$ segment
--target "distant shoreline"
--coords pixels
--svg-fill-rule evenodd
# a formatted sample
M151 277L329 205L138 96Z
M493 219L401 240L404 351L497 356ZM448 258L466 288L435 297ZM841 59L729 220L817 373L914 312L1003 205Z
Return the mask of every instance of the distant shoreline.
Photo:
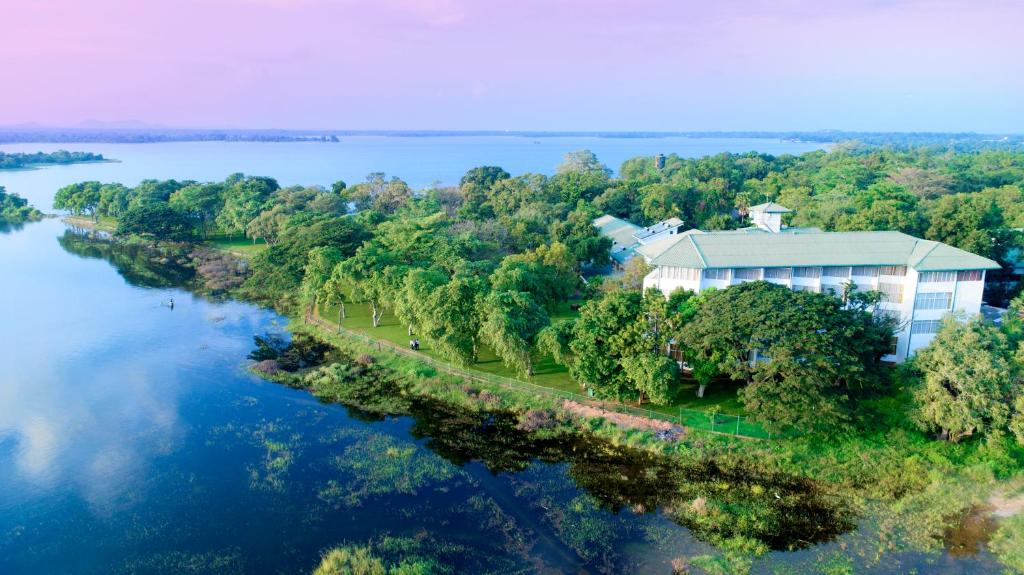
M478 130L286 130L270 129L248 130L176 129L104 129L8 128L0 127L0 144L107 143L150 143L211 141L216 142L259 142L336 143L346 138L371 136L378 137L426 138L463 137L583 138L635 139L676 138L709 139L714 138L769 139L792 143L835 144L845 142L856 142L868 145L971 147L1024 147L1024 134L997 134L922 132L851 132L835 130L805 131L582 131Z

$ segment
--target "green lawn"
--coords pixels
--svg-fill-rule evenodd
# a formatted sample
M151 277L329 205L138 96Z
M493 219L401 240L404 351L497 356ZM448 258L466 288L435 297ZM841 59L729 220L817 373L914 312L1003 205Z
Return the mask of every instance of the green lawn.
M267 245L263 239L258 240L254 243L251 239L243 238L214 237L206 241L206 244L216 249L220 249L241 257L250 258L267 248Z
M568 374L567 368L556 363L550 355L535 352L534 361L535 375L528 378L510 369L487 346L481 346L479 361L469 368L486 373L515 379L554 389L576 393L582 393L580 386ZM697 383L685 378L673 404L665 406L645 404L644 408L671 415L678 415L680 408L706 411L718 405L722 414L742 414L743 410L736 397L737 385L729 380L718 381L709 386L703 399L696 396ZM407 326L401 324L389 308L377 328L372 327L371 311L367 304L350 304L346 305L347 316L342 322L347 329L404 346L409 344L410 337L407 332ZM569 303L563 303L551 316L554 321L575 317L579 313L572 310ZM338 319L338 306L325 306L320 309L320 316L334 325ZM427 341L421 340L420 353L441 361L446 360L434 352Z
M113 232L117 226L117 221L113 218L105 216L101 216L95 219L87 216L65 216L62 221L71 225L102 231Z

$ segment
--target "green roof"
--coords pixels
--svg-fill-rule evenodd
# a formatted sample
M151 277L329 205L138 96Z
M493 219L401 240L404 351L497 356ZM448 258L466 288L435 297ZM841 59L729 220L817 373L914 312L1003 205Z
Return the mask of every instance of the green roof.
M629 222L610 215L604 215L593 220L593 225L599 229L601 235L608 237L620 245L628 247L638 244L634 234L641 230L641 228Z
M790 213L792 210L774 202L769 202L749 207L747 212L760 211L770 213Z
M638 247L636 251L654 265L697 268L796 267L892 265L905 265L918 271L937 271L1000 268L998 264L991 260L939 242L920 239L895 231L861 232L824 232L751 234L730 232L701 232L692 230L685 234Z

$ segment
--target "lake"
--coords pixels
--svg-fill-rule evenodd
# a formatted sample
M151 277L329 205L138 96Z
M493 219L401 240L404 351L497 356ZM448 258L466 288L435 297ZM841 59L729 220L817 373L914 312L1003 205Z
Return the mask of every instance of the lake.
M0 531L0 573L310 573L325 548L344 543L362 544L389 536L443 550L459 573L668 573L674 557L703 558L709 565L725 559L702 538L632 492L639 484L656 491L658 481L623 475L637 469L589 455L585 445L536 457L512 430L496 430L471 416L419 410L397 417L373 417L335 405L323 405L306 393L256 378L244 368L255 335L284 331L283 317L243 302L210 300L186 290L187 273L139 252L90 243L55 218L0 231ZM126 161L120 164L95 164L0 174L0 183L48 208L56 185L84 178L125 181L149 176L212 179L237 169L281 177L282 182L322 183L344 174L311 165L276 174L279 163L216 170L216 154L200 162L196 150L278 148L277 144L214 144L123 145L149 158L144 166L103 147L87 147ZM1000 573L988 552L953 555L906 551L875 558L871 531L861 527L806 547L790 536L799 551L776 550L751 561L754 573L816 572L848 565L855 572ZM178 146L194 151L162 158L157 152ZM444 177L456 177L465 168L452 164ZM321 144L283 144L309 150ZM286 152L301 165L299 152Z
M371 171L399 177L417 189L434 184L455 184L468 169L483 165L499 165L514 175L530 172L551 174L568 151L592 149L601 161L616 171L624 160L637 156L675 153L688 158L724 152L761 152L775 154L798 154L824 147L820 144L745 138L659 138L460 136L429 137L357 136L343 138L337 143L178 142L146 144L22 144L0 145L0 152L29 152L63 150L96 152L121 163L77 164L25 171L0 171L0 184L45 211L50 209L53 193L61 186L81 181L117 182L132 186L144 179L189 179L201 181L220 181L233 172L275 177L281 185L329 185L340 179L350 184L362 181Z

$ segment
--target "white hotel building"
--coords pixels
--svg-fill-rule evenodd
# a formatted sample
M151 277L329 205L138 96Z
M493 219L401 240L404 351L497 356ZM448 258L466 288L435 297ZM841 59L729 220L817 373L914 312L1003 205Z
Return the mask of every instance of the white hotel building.
M644 278L644 288L658 288L667 295L679 287L696 292L709 288L723 288L748 281L764 280L797 290L842 293L845 283L853 281L858 291L877 290L884 295L877 311L896 317L897 326L891 354L884 357L885 361L900 362L932 340L944 315L952 311L975 315L980 311L986 270L1000 267L994 261L939 242L920 239L898 232L823 232L817 229L784 227L780 217L789 210L773 202L749 208L753 227L732 231L708 232L689 230L636 246L631 250L656 268ZM605 219L602 229L612 223Z

